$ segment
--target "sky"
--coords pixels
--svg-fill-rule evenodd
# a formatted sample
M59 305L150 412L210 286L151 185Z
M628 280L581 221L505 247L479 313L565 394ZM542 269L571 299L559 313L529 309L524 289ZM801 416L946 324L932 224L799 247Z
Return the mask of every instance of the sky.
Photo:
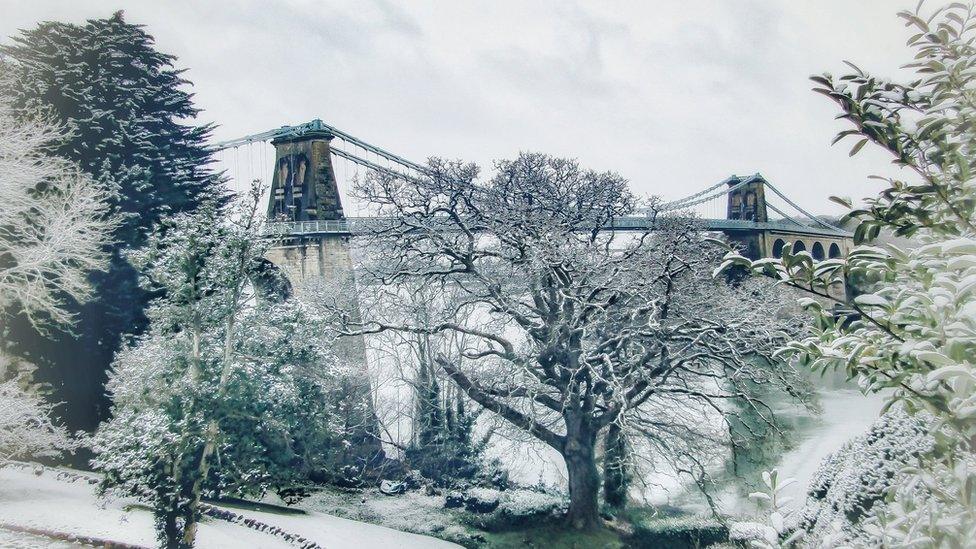
M899 67L912 56L904 44L910 33L894 15L914 2L891 0L695 0L679 2L467 1L312 0L262 1L209 1L0 0L0 41L43 20L80 22L124 9L127 22L144 24L162 51L176 55L193 87L201 121L217 123L215 138L222 140L319 118L351 134L415 161L434 156L477 162L489 174L493 161L531 150L577 159L588 168L620 172L638 194L677 199L735 174L761 173L795 200L815 213L839 213L827 196L865 197L881 188L868 174L900 175L886 154L866 146L853 160L847 153L854 141L831 147L830 140L845 124L834 119L838 106L810 89L809 74L845 72L845 58L879 75L909 79Z

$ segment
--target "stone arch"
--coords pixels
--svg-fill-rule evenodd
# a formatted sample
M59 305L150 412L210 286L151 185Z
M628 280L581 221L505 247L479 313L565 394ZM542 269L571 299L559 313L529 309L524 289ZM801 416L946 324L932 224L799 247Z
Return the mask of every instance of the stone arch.
M797 241L793 242L792 251L795 254L799 252L807 250L806 246L804 242L800 240L795 240Z
M816 261L825 260L826 256L824 248L821 242L815 241L811 249L811 254Z
M772 256L776 258L782 258L783 249L785 245L785 241L781 238L777 238L774 242L772 248Z
M830 244L828 251L828 258L839 258L842 254L841 249L836 242Z

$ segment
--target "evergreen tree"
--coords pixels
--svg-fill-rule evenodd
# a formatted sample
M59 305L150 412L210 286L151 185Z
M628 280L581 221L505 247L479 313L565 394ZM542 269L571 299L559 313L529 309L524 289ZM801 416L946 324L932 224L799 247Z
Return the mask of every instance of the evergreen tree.
M144 249L134 254L134 262L144 270L146 283L162 294L146 309L151 321L150 331L118 354L108 386L113 398L113 418L100 427L94 441L96 468L104 474L103 489L142 499L153 508L161 546L184 549L194 545L201 497L218 493L241 496L262 494L267 489L288 489L307 479L308 472L326 462L333 424L326 395L338 378L334 359L321 336L322 322L298 303L262 299L251 279L266 250L257 221L260 192L255 191L240 211L227 212L233 222L219 220L214 207L207 203L198 213L174 215Z
M431 365L423 358L419 365L416 386L416 413L414 435L415 445L422 447L443 443L446 432L445 427L450 428L450 418L446 416L442 400L441 390Z
M422 475L444 485L449 485L459 480L469 480L482 472L484 444L473 441L473 428L475 416L466 411L463 395L456 391L445 390L438 381L435 369L429 359L430 336L425 335L420 337L417 343L420 358L414 387L416 404L411 445L406 450L406 457L409 464L419 470Z
M219 179L210 168L211 157L204 145L212 129L209 125L195 126L182 123L199 113L184 88L188 83L174 67L175 57L156 51L154 40L140 25L128 24L120 11L110 18L90 20L81 25L47 21L14 37L9 44L0 46L0 69L4 74L4 94L10 97L15 111L24 117L37 110L64 124L73 133L53 146L51 153L73 160L98 181L114 190L111 209L122 220L115 232L108 272L92 274L94 296L86 305L70 304L78 322L72 331L56 331L43 339L24 317L10 324L13 352L47 366L39 370L56 388L56 398L65 402L64 415L69 427L91 429L108 414L103 387L108 366L125 333L140 334L147 324L143 311L150 296L139 288L137 273L124 258L124 250L142 246L151 227L166 215L193 210L202 196L219 193Z

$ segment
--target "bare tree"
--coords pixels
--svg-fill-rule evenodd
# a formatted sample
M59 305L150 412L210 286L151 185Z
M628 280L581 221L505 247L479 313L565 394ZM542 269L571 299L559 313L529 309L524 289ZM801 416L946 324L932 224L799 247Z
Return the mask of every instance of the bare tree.
M51 406L37 392L25 391L15 378L0 383L0 466L12 459L28 459L40 457L58 457L62 452L75 449L78 445L77 440L73 439L63 427L52 422L50 418Z
M7 101L0 97L0 237L0 315L22 312L36 325L46 321L62 324L70 323L73 317L65 307L67 299L83 301L90 296L89 271L105 269L108 259L106 248L115 224L108 216L108 192L69 160L45 153L46 149L66 136L65 129L41 120L21 120L15 117Z
M393 323L381 318L364 318L360 325L363 332L461 333L469 342L462 367L440 355L434 359L449 378L473 400L559 452L567 466L570 501L568 520L574 528L597 526L600 477L597 465L597 441L603 431L651 403L680 403L693 399L721 409L723 400L747 395L740 385L763 375L764 362L747 359L757 347L741 346L748 337L735 306L712 307L714 300L741 301L741 307L750 307L748 294L711 278L712 255L702 246L700 229L691 220L659 219L656 231L624 234L607 229L615 218L635 212L637 201L619 175L582 170L575 161L525 153L513 161L498 162L496 175L482 183L474 166L431 160L431 176L408 180L388 174L374 174L358 185L357 192L389 220L364 239L378 266L369 273L379 284L408 287L419 284L435 291L452 287L461 298L421 323Z
M449 484L460 479L470 479L478 473L483 462L481 453L494 431L490 429L480 430L478 438L474 436L473 427L481 410L470 410L470 399L448 380L437 364L438 357L463 368L470 337L461 332L423 333L390 330L368 336L366 342L372 354L370 370L372 378L383 377L384 381L377 383L377 402L388 412L382 419L386 436L383 442L397 446L409 466L437 483ZM359 296L357 309L370 311L366 316L386 324L407 323L414 325L427 325L431 316L441 318L443 309L453 307L457 300L457 288L404 283L398 286L385 286L370 284L368 291ZM398 438L394 439L390 430L392 425ZM336 299L321 294L318 299Z

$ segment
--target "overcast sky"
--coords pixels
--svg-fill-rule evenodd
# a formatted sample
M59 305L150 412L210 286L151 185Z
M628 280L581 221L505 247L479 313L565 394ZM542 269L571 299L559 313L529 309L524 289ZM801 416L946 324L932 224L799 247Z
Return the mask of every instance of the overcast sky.
M618 171L641 193L676 199L732 175L759 172L815 213L836 213L827 196L837 194L858 198L875 192L879 186L866 175L896 173L884 154L866 148L854 160L847 157L850 144L829 147L830 140L844 124L833 119L837 106L810 90L809 74L842 70L844 58L880 74L894 76L910 56L904 45L908 32L894 15L910 2L871 0L753 0L658 2L392 1L191 1L0 0L0 35L3 39L42 20L81 21L125 9L128 22L145 24L162 51L177 55L194 88L202 120L220 124L215 137L225 139L317 118L410 159L421 160L432 155L469 160L490 168L490 161L530 150L577 158L589 168Z

